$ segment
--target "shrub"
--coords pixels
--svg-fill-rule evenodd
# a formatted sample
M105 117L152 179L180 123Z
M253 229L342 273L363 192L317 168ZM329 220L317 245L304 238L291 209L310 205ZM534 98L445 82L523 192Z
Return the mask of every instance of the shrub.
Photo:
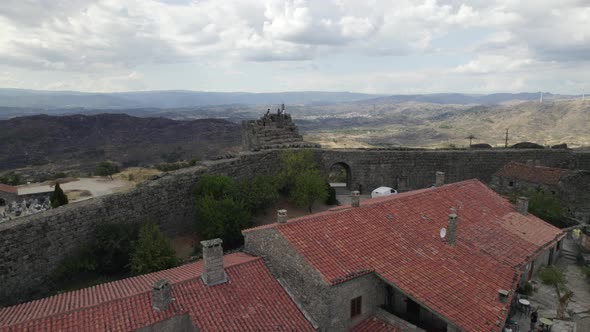
M100 163L99 164L95 170L95 174L99 176L110 176L112 179L112 175L119 172L119 170L118 166L114 163L108 161L104 161Z
M531 283L527 281L523 286L524 287L519 288L518 292L521 294L526 295L532 295L533 291L533 287Z
M59 183L56 183L54 191L51 196L50 199L51 204L52 208L56 208L60 206L68 204L68 198L60 187Z
M139 231L138 240L134 243L130 259L130 269L133 274L137 275L161 270L174 267L178 265L180 261L176 256L170 242L159 230L157 226L152 222L148 221L143 224Z
M558 285L562 285L565 283L565 279L563 274L561 270L554 266L543 267L539 272L539 276L541 280L544 284L558 286Z
M325 185L328 195L325 202L328 205L337 205L338 203L338 201L336 197L336 190L328 183L325 184Z
M86 275L95 273L98 267L98 264L93 253L92 247L88 246L84 246L75 254L65 258L56 269L55 274L56 280L69 281L79 279L81 275Z
M134 224L108 223L102 223L97 226L96 231L96 239L92 253L99 265L97 271L102 274L119 274L124 271L127 271L130 262L129 258L133 248L133 243L137 241L138 233L138 225Z

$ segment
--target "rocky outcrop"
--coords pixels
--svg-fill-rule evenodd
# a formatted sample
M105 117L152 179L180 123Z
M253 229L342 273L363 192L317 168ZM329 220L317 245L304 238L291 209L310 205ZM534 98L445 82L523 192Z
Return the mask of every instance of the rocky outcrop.
M270 114L270 110L258 120L246 120L242 122L242 143L244 150L251 151L257 151L266 149L287 148L308 148L319 147L319 144L304 142L303 137L298 133L298 129L292 119L290 114L284 112L284 106L282 112L280 108L276 113Z

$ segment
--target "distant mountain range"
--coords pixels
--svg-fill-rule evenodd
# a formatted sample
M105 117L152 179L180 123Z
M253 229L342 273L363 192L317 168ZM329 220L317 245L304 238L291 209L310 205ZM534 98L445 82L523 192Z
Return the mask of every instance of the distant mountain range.
M58 114L70 113L77 108L81 113L85 110L123 110L142 109L155 110L227 105L241 105L245 106L260 105L277 105L283 103L290 105L308 105L312 106L345 103L372 104L395 104L412 102L442 104L480 104L485 105L500 104L513 101L530 101L539 99L541 93L501 93L482 95L451 93L404 95L383 95L343 92L325 92L311 91L267 93L229 92L171 91L154 91L110 93L89 93L70 91L48 91L13 89L0 89L0 118L43 113ZM578 96L560 95L545 93L543 99L550 100L575 98Z
M0 121L0 171L33 165L39 166L46 165L59 169L67 168L92 170L96 163L105 160L113 160L125 166L147 165L180 160L207 159L237 149L241 142L239 125L224 120L212 119L185 121L177 121L165 118L141 118L120 114L101 114L89 116L82 115L60 116L41 115L22 117Z
M0 89L0 106L9 107L48 109L60 108L115 109L142 108L158 108L162 109L173 108L222 105L242 104L246 105L289 104L312 104L348 102L378 97L378 95L344 92L316 92L312 91L269 93L178 91L156 91L109 93L87 93L67 91L46 91L11 89Z

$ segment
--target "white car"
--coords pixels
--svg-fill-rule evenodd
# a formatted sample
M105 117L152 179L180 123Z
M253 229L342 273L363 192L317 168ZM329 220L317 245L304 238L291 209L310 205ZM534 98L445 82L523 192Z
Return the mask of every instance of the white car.
M394 195L398 193L395 189L388 187L380 187L372 191L371 196L371 198L381 197L385 196Z

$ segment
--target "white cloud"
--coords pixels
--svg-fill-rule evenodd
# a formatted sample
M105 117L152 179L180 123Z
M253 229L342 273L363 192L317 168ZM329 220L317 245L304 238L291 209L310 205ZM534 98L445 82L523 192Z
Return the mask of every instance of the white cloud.
M442 65L438 70L463 79L476 75L502 75L507 72L523 72L545 68L564 73L574 64L587 69L590 50L590 4L587 0L563 0L558 3L548 0L475 0L467 2L460 0L371 0L363 2L355 0L205 0L169 1L147 0L63 0L57 1L35 0L2 0L0 7L0 65L24 70L75 73L81 82L85 76L123 77L130 72L138 72L140 68L182 63L204 63L214 67L218 63L232 63L236 67L228 71L240 71L252 61L319 61L330 56L346 54L363 57L369 62L376 56L391 56L392 61L414 61L413 56L439 52L456 52L459 57L470 59L459 65ZM445 50L444 46L432 46L441 37L460 40L471 31L485 31L489 35L476 42ZM137 80L104 79L97 81L97 89L107 89L110 83L115 90L124 85L135 86ZM421 68L436 68L431 63L424 63ZM305 84L295 89L304 89L309 85ZM349 68L341 68L342 75ZM426 85L415 82L420 88Z

